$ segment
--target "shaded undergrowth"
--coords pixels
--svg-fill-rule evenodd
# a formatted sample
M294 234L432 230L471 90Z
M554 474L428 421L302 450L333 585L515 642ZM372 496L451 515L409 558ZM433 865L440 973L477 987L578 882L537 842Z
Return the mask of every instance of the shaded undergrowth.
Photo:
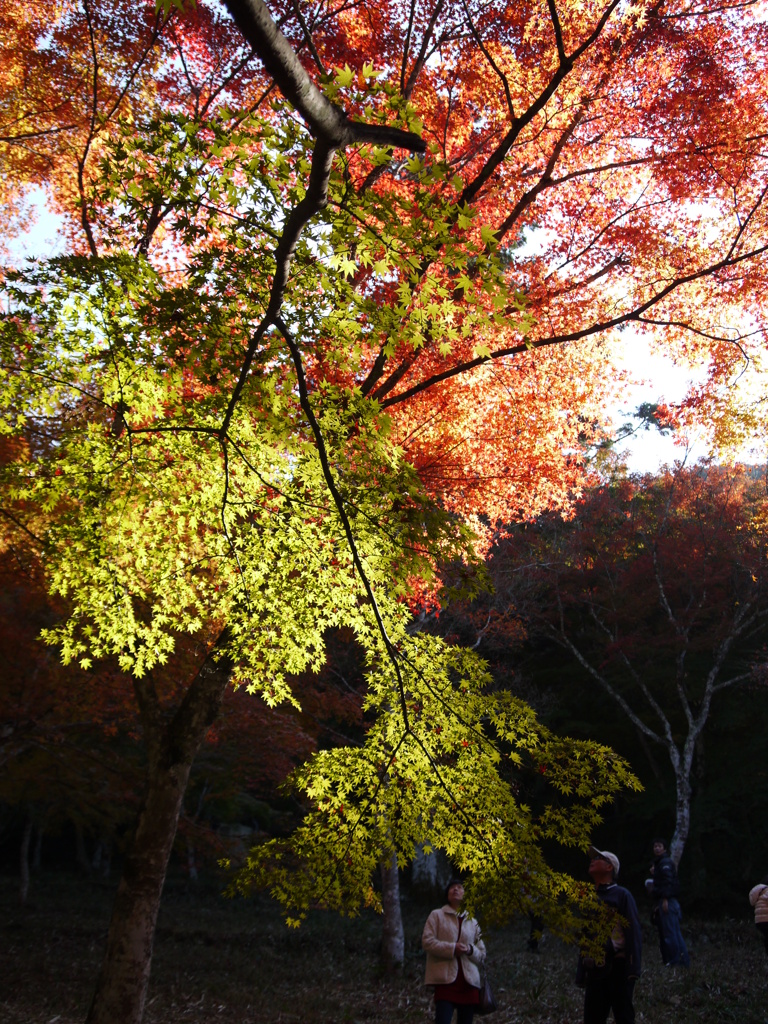
M382 976L378 958L381 920L373 913L350 921L316 911L298 931L288 930L270 900L230 901L211 891L189 891L180 883L169 883L164 899L156 938L153 976L145 1019L148 1024L398 1024L432 1021L430 997L421 984L424 965L419 936L429 906L404 901L407 953L404 971L396 977ZM80 1024L84 1017L104 946L112 889L62 875L39 878L25 910L17 908L15 880L0 877L0 1019L9 1024ZM768 1024L768 963L747 912L743 920L687 921L685 931L693 960L689 971L662 968L654 933L646 924L644 970L636 991L637 1019L648 1024ZM581 1024L582 993L574 987L575 951L546 936L537 955L526 951L528 921L519 921L487 935L491 976L502 1008L488 1020L498 1024Z

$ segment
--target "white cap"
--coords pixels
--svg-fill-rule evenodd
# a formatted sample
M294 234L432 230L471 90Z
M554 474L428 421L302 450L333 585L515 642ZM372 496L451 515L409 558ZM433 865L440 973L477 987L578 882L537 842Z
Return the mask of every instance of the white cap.
M613 866L614 876L618 876L620 868L620 863L618 858L614 853L606 851L599 850L592 845L589 849L589 853L591 857L598 857L608 862Z

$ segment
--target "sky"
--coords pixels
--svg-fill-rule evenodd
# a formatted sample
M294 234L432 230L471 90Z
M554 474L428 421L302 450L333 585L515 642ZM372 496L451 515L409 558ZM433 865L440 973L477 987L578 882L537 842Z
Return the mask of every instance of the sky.
M646 339L625 331L619 343L623 349L615 356L619 366L630 373L637 383L625 388L620 402L609 410L616 427L632 419L632 414L642 403L659 404L673 404L684 397L692 378L692 370L676 365L671 359L652 351ZM677 444L671 434L662 434L657 430L641 428L638 432L618 443L615 448L625 459L631 473L649 473L657 471L662 465L685 459L689 464L710 454L701 439L689 438L689 449Z
M61 241L58 234L61 220L46 208L43 189L35 188L30 191L28 205L34 212L35 220L29 229L16 239L7 240L7 245L13 257L30 256L40 258L49 258L61 251Z
M632 414L642 403L674 405L683 399L691 384L701 384L705 379L705 367L696 370L678 365L662 354L652 351L646 338L627 329L617 343L624 345L624 352L618 351L614 357L618 366L633 377L638 382L626 388L619 402L607 410L617 428L633 418ZM688 466L713 455L709 441L703 429L698 436L689 433L687 445L677 444L670 433L663 435L658 431L642 429L616 445L616 450L624 455L630 472L637 473L655 472L663 465L684 460ZM733 381L736 398L746 402L754 402L765 393L766 383L763 375L756 371L753 362L750 373ZM735 459L742 463L764 464L768 459L764 442L754 439L732 454Z

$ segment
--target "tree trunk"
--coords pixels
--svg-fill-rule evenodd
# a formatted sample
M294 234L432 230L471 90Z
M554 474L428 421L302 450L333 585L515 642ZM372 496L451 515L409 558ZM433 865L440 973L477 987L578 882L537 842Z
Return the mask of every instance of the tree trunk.
M110 877L111 865L112 843L108 838L103 841L103 848L101 872L101 877L107 879Z
M136 690L141 708L149 754L148 784L134 839L125 861L113 909L104 959L86 1024L141 1024L150 973L155 928L166 873L192 763L208 730L218 715L229 677L230 664L209 655L170 722L166 726L156 693L146 679L136 681Z
M399 875L396 854L392 854L391 858L383 859L380 865L382 884L383 925L381 953L383 966L387 972L393 972L402 968L404 960L405 944L400 898Z
M108 879L110 874L112 845L109 837L104 836L97 843L92 861L92 869L101 877Z
M676 785L676 797L675 828L669 851L670 856L677 868L680 862L688 836L690 828L690 808L692 792L690 778L691 765L689 757L683 757L675 767Z
M167 867L175 835L179 811L190 768L189 764L173 764L153 773L130 852L126 858L113 909L104 963L97 984L96 993L87 1019L89 1023L123 1022L137 1024L142 1018L151 962L155 926Z
M33 825L31 813L29 813L25 823L20 850L20 872L19 901L21 906L25 905L28 895L30 878L29 855L29 851Z
M35 828L35 841L32 854L31 868L33 872L38 873L41 869L42 842L44 831L44 827L42 823L38 822Z
M196 850L194 845L189 839L186 844L187 848L187 861L188 877L190 882L197 882L199 879L199 875L197 867L196 854Z
M87 852L84 832L80 822L76 821L74 822L76 842L76 860L78 867L83 874L90 875L91 871L91 862Z
M199 878L196 855L196 848L192 839L188 837L186 845L187 851L187 857L188 877L190 882L197 882ZM206 797L210 788L207 778L198 797L197 806L194 814L189 820L191 825L195 825L198 821L204 807Z

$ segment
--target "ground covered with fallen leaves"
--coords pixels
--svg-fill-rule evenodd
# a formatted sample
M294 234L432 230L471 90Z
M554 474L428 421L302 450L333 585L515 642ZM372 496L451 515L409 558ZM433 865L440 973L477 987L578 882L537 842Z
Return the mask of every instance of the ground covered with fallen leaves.
M378 958L381 920L373 914L349 921L317 911L299 930L289 930L269 900L227 901L213 889L191 891L179 881L167 887L159 923L145 1024L396 1024L432 1021L430 998L422 983L424 961L420 946L421 926L430 907L405 899L407 957L403 973L395 977L382 976ZM113 888L62 875L40 877L34 881L26 908L18 908L15 879L0 876L0 1019L5 1024L80 1024L84 1019L104 944ZM768 961L746 907L740 919L686 920L684 931L693 957L690 970L662 968L654 931L645 925L645 969L636 990L637 1020L649 1024L768 1024ZM581 1024L582 993L573 985L576 953L545 935L537 955L526 950L527 920L487 934L490 973L501 1007L488 1021L502 1024Z

